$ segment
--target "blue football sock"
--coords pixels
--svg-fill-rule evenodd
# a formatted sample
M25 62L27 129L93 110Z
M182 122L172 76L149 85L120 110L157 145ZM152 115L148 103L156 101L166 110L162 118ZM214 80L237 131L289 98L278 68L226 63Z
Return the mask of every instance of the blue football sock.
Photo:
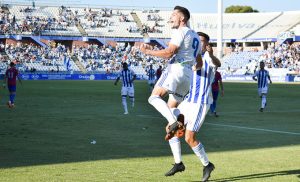
M14 103L15 98L16 94L11 94L10 99L12 104L13 103Z

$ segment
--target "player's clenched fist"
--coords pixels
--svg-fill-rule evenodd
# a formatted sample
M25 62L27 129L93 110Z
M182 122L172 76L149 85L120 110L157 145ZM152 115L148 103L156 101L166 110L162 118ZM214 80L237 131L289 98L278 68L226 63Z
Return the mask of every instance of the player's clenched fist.
M146 54L146 52L147 50L151 50L153 48L148 44L143 43L140 45L140 49L142 53Z

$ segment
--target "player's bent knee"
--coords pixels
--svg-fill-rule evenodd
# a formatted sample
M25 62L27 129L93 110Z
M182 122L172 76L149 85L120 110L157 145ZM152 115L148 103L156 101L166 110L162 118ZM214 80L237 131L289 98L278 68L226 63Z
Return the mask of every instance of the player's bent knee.
M158 98L160 98L160 97L155 95L151 95L148 99L148 103L152 105L153 101Z
M191 131L187 130L185 135L185 139L186 143L189 143L187 144L191 145L196 141L195 137L195 133Z

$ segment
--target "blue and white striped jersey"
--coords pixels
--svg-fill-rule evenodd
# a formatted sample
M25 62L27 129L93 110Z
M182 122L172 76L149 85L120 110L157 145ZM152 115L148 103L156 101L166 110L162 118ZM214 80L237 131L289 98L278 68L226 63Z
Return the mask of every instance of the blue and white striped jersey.
M201 69L193 72L193 75L189 92L185 99L189 102L198 103L205 104L203 103L210 104L213 102L211 90L211 86L214 80L215 70L215 65L213 64L208 52L204 52L206 54L202 55L203 65Z
M135 74L132 70L128 69L124 70L126 69L123 69L118 76L118 77L122 79L123 85L123 87L132 87L133 85L133 83L131 81L133 78Z
M149 80L155 80L156 73L154 69L152 68L153 69L149 69L147 73L148 79Z
M258 88L263 88L268 86L268 82L267 77L269 76L269 72L266 70L259 70L258 72L257 70L254 76L256 76L258 81Z

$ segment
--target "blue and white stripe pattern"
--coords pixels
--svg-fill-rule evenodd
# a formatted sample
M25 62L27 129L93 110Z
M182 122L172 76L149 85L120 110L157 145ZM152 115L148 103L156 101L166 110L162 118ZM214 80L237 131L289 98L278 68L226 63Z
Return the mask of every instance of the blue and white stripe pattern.
M267 78L269 74L267 70L259 70L256 74L258 81L258 88L263 88L268 86L268 82Z
M132 87L133 85L133 83L131 81L134 75L135 75L132 70L126 69L128 70L122 70L120 74L121 78L122 76L123 86L126 87Z
M197 153L204 148L204 145L201 143L198 144L198 145L192 148L192 150L196 153Z
M203 104L204 103L209 103L211 89L211 85L214 79L214 69L209 63L210 60L209 59L207 53L201 57L203 57L203 65L201 69L193 73L193 77L191 81L190 91L188 95L187 96L187 100L188 102L199 103Z
M158 83L157 82L158 86L162 87L163 84L168 76L168 72L166 71L164 71L161 76Z
M155 75L156 73L154 69L152 68L153 69L149 69L148 72L148 80L155 80Z
M196 121L193 128L193 131L198 131L201 126L203 122L200 121L204 121L202 119L202 117L205 117L206 113L207 112L203 112L204 106L205 105L201 104L197 117L195 121Z

